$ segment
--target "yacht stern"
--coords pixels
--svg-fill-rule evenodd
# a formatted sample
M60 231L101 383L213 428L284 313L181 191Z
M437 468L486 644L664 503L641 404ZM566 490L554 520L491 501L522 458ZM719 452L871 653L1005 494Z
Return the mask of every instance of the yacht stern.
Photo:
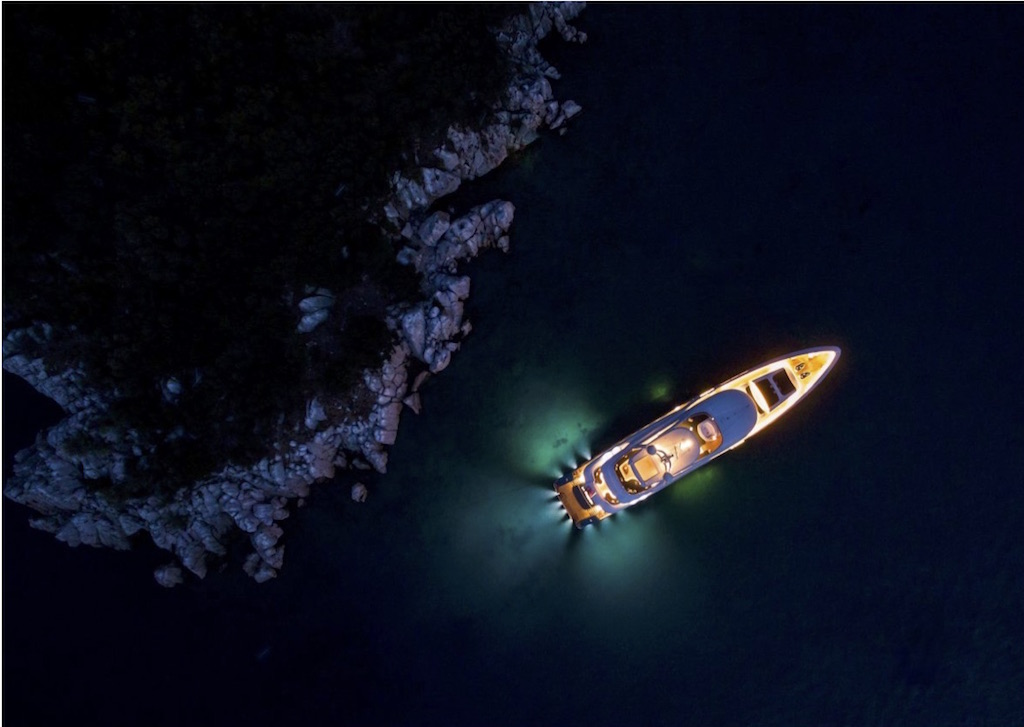
M578 470L569 473L555 481L553 487L563 507L577 529L581 529L611 515L597 504L594 489L587 485Z

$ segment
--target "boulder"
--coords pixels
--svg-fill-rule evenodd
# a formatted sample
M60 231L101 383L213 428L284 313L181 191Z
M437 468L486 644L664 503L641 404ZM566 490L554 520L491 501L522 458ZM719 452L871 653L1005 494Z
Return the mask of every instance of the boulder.
M302 316L297 327L297 332L302 333L308 333L312 331L329 317L329 311L326 307Z
M172 403L177 400L182 391L182 384L176 377L171 377L166 379L163 385L163 399L169 403Z
M409 346L411 353L417 358L422 360L424 351L426 332L426 323L424 311L421 306L417 306L403 315L401 321L401 328L404 339Z
M300 301L299 308L303 313L312 313L321 310L331 308L335 303L335 299L333 295L328 295L318 294L313 296L307 297Z
M277 575L277 570L265 562L261 561L252 576L257 583L264 583L276 577Z
M374 437L377 442L381 444L388 445L394 444L396 440L402 406L401 401L393 401L378 411L379 418L377 427L374 432Z
M317 397L315 397L307 403L305 420L304 423L306 428L312 431L316 430L320 422L326 421L328 417L322 405Z
M183 573L180 567L174 563L169 563L155 569L154 574L154 578L158 584L166 588L171 588L184 582Z
M453 171L459 168L461 164L461 159L458 153L444 147L440 147L434 150L434 155L440 163L441 167L447 171Z
M450 364L451 358L451 351L446 348L436 351L433 355L429 364L431 373L438 373L446 368Z
M335 463L338 458L337 447L322 439L316 438L308 444L306 453L307 461L307 471L310 478L315 479L328 479L335 476ZM300 488L292 485L291 489L297 492ZM344 456L339 459L344 463Z
M429 199L434 200L452 193L458 188L461 182L461 178L450 171L425 166L421 171L423 190Z
M418 236L422 243L428 246L433 246L448 230L450 226L450 216L446 213L442 211L437 211L427 217L420 225L417 232Z
M387 465L388 457L387 452L381 449L378 444L377 448L364 447L363 454L374 470L381 474L387 473Z

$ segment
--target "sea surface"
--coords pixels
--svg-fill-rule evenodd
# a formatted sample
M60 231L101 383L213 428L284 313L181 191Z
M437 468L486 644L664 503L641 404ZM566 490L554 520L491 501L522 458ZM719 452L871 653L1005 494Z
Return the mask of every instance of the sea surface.
M588 7L579 24L591 37L583 47L552 42L542 50L563 74L554 91L585 107L564 136L550 135L439 206L457 209L501 196L517 204L511 253L488 252L469 266L473 331L447 370L424 385L422 414L404 413L387 476L365 478L371 494L363 505L348 499L352 477L322 485L286 524L286 566L276 581L257 586L233 567L169 592L155 585L149 571L167 559L154 549L123 553L68 548L26 526L26 509L3 502L3 704L5 725L590 725L1024 725L1024 251L1024 13L1019 6L601 6ZM573 531L552 499L551 481L568 467L693 395L771 357L815 345L841 346L839 365L803 403L770 429L646 503L582 532ZM5 469L55 411L5 373L3 416Z

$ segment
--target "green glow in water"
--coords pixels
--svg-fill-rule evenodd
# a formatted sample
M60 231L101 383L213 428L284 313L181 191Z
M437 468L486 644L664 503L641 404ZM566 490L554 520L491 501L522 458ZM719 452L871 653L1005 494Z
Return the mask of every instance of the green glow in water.
M651 401L658 402L667 402L671 398L672 384L668 379L660 378L653 381L648 387L648 395Z
M691 502L706 498L709 492L719 487L723 479L717 463L709 463L683 478L669 487L670 497L677 502Z
M578 533L582 542L567 555L581 599L599 611L606 608L612 614L628 603L640 603L653 598L665 587L663 580L665 573L671 573L683 584L693 576L694 566L673 541L671 522L649 501L634 508L620 513ZM680 583L674 583L672 587L678 589Z
M508 393L514 413L513 424L498 434L507 439L501 446L506 449L511 466L529 477L554 479L592 456L590 435L605 422L605 417L578 391L563 385L541 381L520 384Z

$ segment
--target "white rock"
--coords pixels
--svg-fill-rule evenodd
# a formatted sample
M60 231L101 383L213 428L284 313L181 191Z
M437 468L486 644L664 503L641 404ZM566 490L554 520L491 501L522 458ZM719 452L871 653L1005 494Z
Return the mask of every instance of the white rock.
M265 562L261 562L252 576L257 583L264 583L276 577L277 575L277 570Z
M302 316L297 327L298 333L309 333L326 320L329 315L329 309L320 309Z
M387 470L388 455L385 451L378 449L364 449L363 453L367 460L378 473L385 474Z
M76 547L83 542L81 536L77 527L73 521L68 521L56 532L56 538L64 542L71 547Z
M404 339L409 346L410 350L415 357L422 359L424 348L426 331L425 326L425 316L422 307L415 307L404 315L401 320L401 327Z
M426 218L419 227L418 232L418 236L424 244L431 246L435 244L448 230L450 226L450 216L446 213L442 211L437 211Z
M578 3L564 3L560 6L551 7L551 11L555 27L563 39L570 42L584 43L587 39L587 34L569 25L566 20L566 14L571 18L576 16L581 9L570 7Z
M368 493L365 485L361 483L355 483L351 489L351 496L354 501L359 502L364 502L367 498Z
M451 226L447 236L458 241L464 242L470 239L477 232L479 224L479 218L471 215L467 215L455 221Z
M317 397L315 397L307 403L305 421L305 427L310 430L316 430L320 422L327 421L327 416L325 410Z
M129 537L143 529L145 522L134 516L126 513L119 514L119 522L123 532Z
M308 470L310 475L315 479L323 479L332 478L335 473L335 466L336 448L323 440L315 439L310 444L308 449L309 461Z
M299 306L300 310L304 313L312 313L321 310L331 308L335 303L335 299L333 295L325 295L319 294L313 296L307 297L300 301Z
M441 164L444 169L448 171L454 171L460 166L461 162L460 156L455 152L442 147L433 151L435 156Z
M96 517L94 523L99 545L118 550L127 550L131 547L126 536L120 528L105 517Z
M404 247L398 253L396 258L399 264L407 266L419 267L419 252L409 247Z
M271 525L274 521L274 513L276 509L273 504L261 503L254 506L252 511L254 516L262 523L266 525Z
M565 119L569 119L575 116L581 112L582 108L579 104L572 100L567 100L561 103L561 109Z
M177 564L171 563L158 567L154 572L154 577L157 583L166 588L171 588L184 582L182 569Z
M204 578L207 572L206 551L200 542L187 541L177 547L177 552L184 566L200 578Z
M469 276L462 276L451 281L448 286L448 289L454 293L459 300L464 300L469 298L471 282Z
M432 201L449 194L453 192L459 187L461 180L459 176L450 171L427 167L421 169L421 173L423 188L428 198Z
M412 210L426 208L431 201L422 185L415 181L399 175L394 183L394 190L395 208L400 219L404 220Z
M454 292L445 288L443 288L436 291L433 298L439 303L442 309L446 309L452 306L458 300Z
M451 352L447 349L443 349L436 352L430 365L430 371L433 373L438 373L443 370L449 365L451 358Z
M402 406L401 401L393 401L386 406L381 412L379 422L380 426L386 429L397 430L399 423Z
M278 539L282 533L279 526L271 524L269 525L261 525L254 534L252 534L250 539L256 549L257 552L262 553L274 547Z
M279 545L268 549L261 554L263 557L265 563L275 569L275 575L276 573L276 569L282 568L284 561L284 545Z
M261 524L258 518L250 512L246 511L243 511L238 513L234 519L237 526L246 533L255 533Z

